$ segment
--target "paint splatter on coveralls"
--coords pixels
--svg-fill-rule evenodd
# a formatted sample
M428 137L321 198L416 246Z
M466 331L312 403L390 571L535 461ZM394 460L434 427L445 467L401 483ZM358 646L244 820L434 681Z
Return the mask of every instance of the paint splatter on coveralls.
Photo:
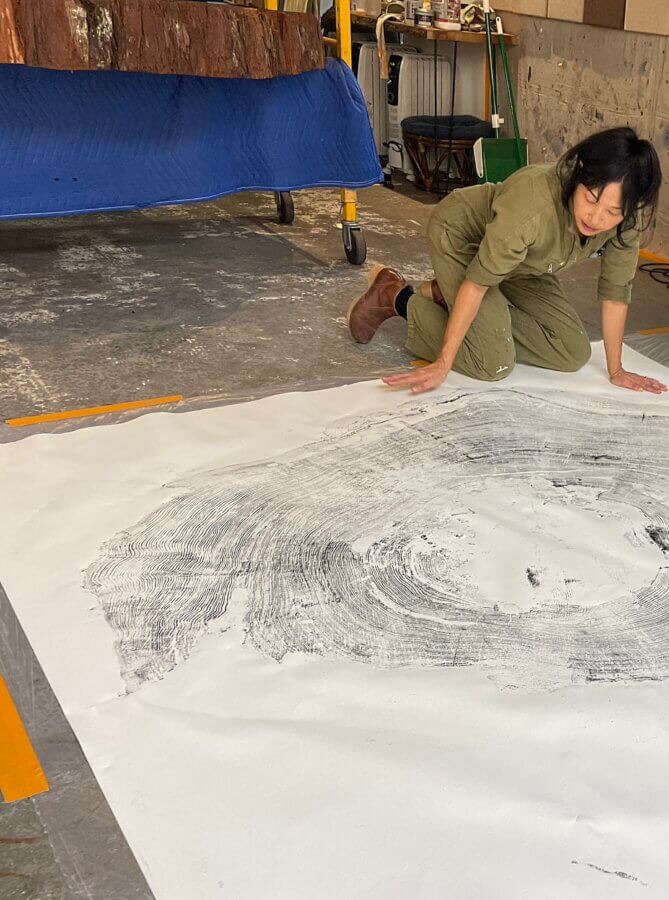
M559 371L575 371L588 361L590 354L590 344L582 322L560 286L556 274L592 256L601 255L601 270L598 289L599 299L630 303L632 283L638 262L639 232L630 230L624 235L625 247L618 241L615 229L582 241L576 228L572 213L564 208L555 164L525 167L500 184L487 184L456 190L437 205L427 228L434 271L448 309L452 308L458 290L465 278L488 288L480 308L456 356L453 370L480 380L498 380L509 375L516 361ZM417 356L434 362L440 352L449 313L443 307L416 294L409 301L407 350Z

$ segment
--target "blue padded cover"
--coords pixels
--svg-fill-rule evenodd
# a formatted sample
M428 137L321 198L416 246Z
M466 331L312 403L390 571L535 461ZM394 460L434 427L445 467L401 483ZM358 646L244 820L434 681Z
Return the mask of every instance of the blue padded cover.
M244 190L291 190L321 186L358 188L373 185L382 179L365 103L354 75L341 61L328 60L325 70L268 80L223 79L126 73L109 71L75 73L0 64L0 219L124 209L208 199Z

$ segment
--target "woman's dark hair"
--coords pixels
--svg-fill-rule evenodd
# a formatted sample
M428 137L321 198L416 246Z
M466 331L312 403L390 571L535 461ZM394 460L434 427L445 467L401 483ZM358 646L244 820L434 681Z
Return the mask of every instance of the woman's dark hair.
M630 127L618 127L599 132L586 138L563 155L558 164L558 171L562 187L562 202L567 209L578 185L582 184L590 190L600 190L610 183L622 183L622 204L623 220L617 228L618 239L629 228L644 230L654 223L662 179L661 167L657 152L651 142L638 137L637 133Z

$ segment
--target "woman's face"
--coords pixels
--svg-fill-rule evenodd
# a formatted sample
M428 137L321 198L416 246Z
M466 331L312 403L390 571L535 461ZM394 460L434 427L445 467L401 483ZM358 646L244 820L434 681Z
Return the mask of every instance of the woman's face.
M587 237L616 228L623 221L622 200L622 183L613 181L602 188L588 188L579 183L574 193L573 208L576 226L582 236Z

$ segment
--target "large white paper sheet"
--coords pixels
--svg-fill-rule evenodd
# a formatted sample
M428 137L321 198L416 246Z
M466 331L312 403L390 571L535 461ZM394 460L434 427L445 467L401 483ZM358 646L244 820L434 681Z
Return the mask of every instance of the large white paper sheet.
M209 898L369 898L373 900L666 897L669 886L669 684L667 398L621 392L605 380L599 344L588 368L566 376L519 367L505 382L487 386L454 376L440 392L419 399L366 384L180 415L155 413L126 424L37 437L0 447L0 579L158 900ZM626 364L666 381L667 370L629 352Z

